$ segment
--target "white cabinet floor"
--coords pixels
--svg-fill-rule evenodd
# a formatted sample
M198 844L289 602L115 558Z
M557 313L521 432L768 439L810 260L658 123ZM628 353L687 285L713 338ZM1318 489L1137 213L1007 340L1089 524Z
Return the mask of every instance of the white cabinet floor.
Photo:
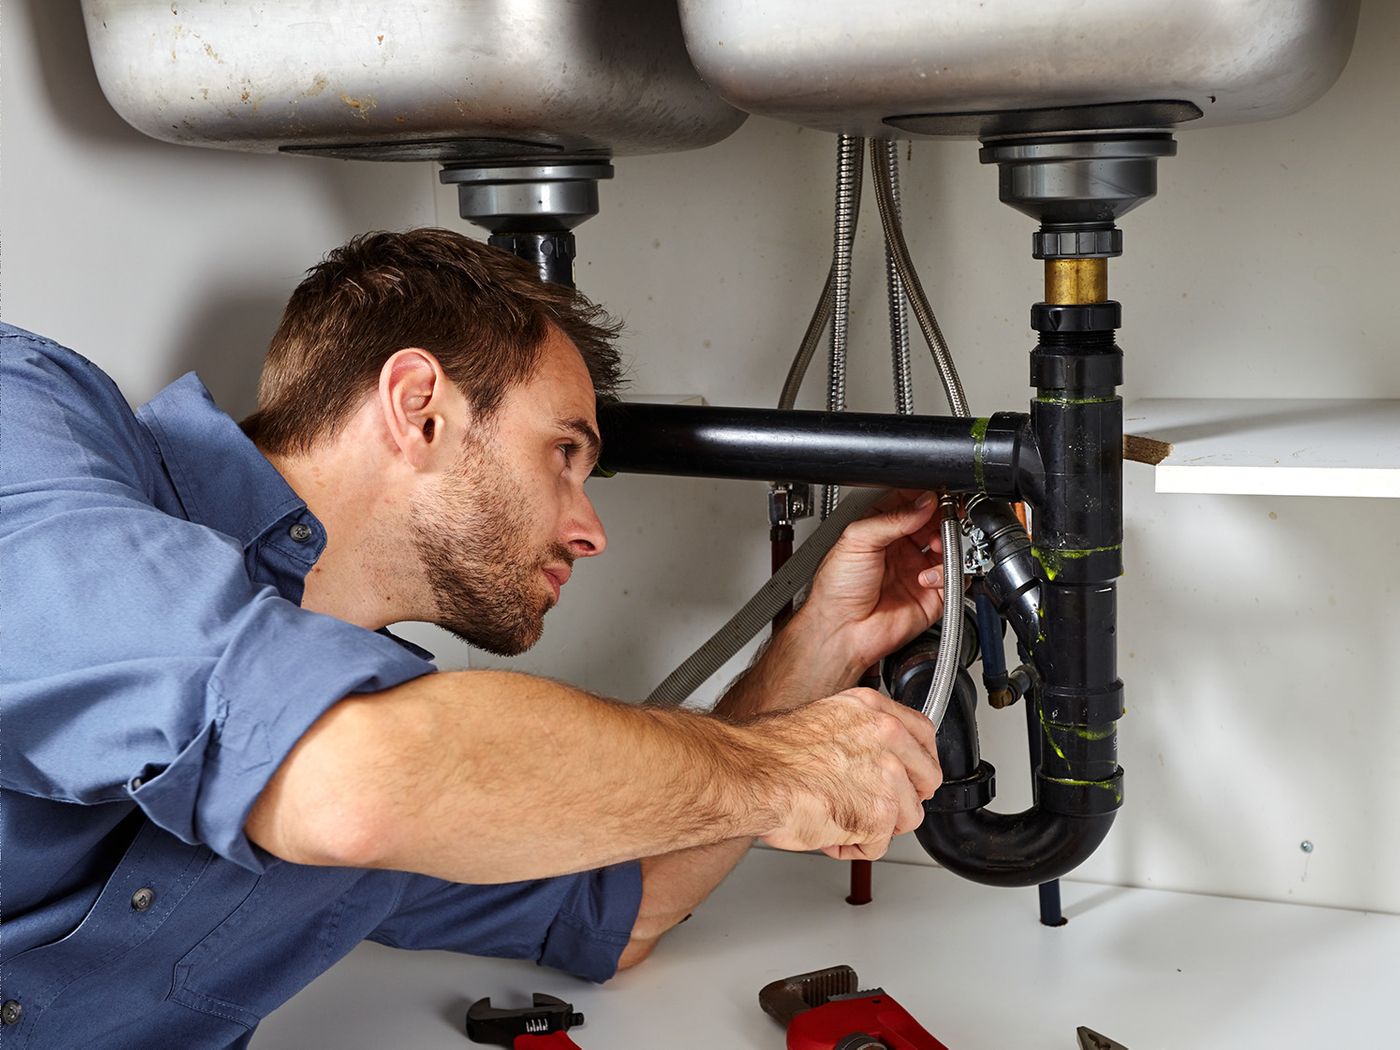
M864 986L881 985L952 1050L1076 1050L1075 1027L1084 1024L1136 1050L1289 1050L1319 1046L1400 1048L1400 916L1066 882L1062 889L1068 925L1054 930L1038 925L1035 891L978 887L934 868L886 863L875 866L875 903L857 908L843 903L848 867L822 857L754 851L693 918L668 936L651 960L599 987L524 963L399 951L367 942L265 1022L254 1039L254 1050L459 1050L468 1045L461 1027L467 1004L489 994L497 1006L523 1005L534 990L560 996L587 1016L570 1035L586 1050L739 1047L782 1049L784 1034L757 1006L757 991L771 980L838 963L854 965Z

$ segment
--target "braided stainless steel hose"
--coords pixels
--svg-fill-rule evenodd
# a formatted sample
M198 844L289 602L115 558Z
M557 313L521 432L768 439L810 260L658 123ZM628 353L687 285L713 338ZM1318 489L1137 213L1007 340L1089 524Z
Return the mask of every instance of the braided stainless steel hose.
M864 139L858 136L840 135L838 139L838 149L832 275L833 292L827 409L834 412L844 411L846 402L846 371L852 253L858 215L860 185L863 174ZM820 516L825 519L835 507L839 496L838 486L831 485L823 487Z
M903 236L895 179L895 155L872 144L872 174L886 245L931 352L953 414L964 417L970 416L966 398L948 347L922 287ZM941 500L944 583L944 608L938 653L933 678L922 710L937 728L946 712L959 667L963 618L963 557L957 499L945 494Z
M963 561L961 549L961 530L956 499L946 494L939 503L943 518L941 528L944 556L944 610L937 658L933 677L922 710L937 730L947 711L960 662L963 620Z
M833 274L829 269L822 292L788 372L779 398L778 407L784 411L794 408L808 368L832 315L832 292Z
M952 413L958 416L970 416L966 398L946 341L925 295L906 244L891 185L891 170L887 155L882 151L872 151L872 163L877 203L887 243L890 248L908 299L935 361Z
M897 414L912 414L914 410L908 320L903 283L888 239L885 246L886 274L890 319L892 365L896 408ZM895 215L898 220L901 213L899 174L898 142L894 140L871 142L872 152L883 148L887 156Z

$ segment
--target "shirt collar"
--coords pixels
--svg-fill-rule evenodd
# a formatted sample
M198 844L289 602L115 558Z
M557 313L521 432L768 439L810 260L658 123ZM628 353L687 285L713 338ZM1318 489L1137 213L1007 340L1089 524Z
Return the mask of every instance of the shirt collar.
M165 388L136 413L157 444L168 473L189 519L236 539L246 551L261 539L301 566L300 573L307 571L323 551L326 539L324 528L282 476L230 416L219 409L197 374L190 372ZM305 542L287 542L272 531L275 526L285 525L290 518L312 530ZM383 629L377 631L424 660L434 660L433 653ZM300 580L295 589L299 601Z
M305 512L308 525L315 520L282 476L227 414L220 410L197 375L192 371L168 386L136 413L155 440L188 518L237 539L246 550L274 525L292 513ZM324 545L324 529L315 521L313 542L305 543L308 565L314 562Z

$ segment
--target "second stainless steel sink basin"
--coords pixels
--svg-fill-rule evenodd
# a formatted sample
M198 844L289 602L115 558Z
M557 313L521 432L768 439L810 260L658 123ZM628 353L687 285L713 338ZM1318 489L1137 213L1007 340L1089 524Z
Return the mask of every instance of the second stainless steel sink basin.
M1306 106L1333 84L1351 51L1360 0L885 0L877 4L842 0L679 0L686 43L697 69L724 98L743 110L827 130L874 135L941 134L991 136L1041 131L1238 123L1281 116Z

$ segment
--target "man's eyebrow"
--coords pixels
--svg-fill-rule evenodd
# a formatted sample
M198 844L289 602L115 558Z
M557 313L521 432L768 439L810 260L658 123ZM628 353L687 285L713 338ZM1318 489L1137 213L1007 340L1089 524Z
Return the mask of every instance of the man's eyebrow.
M556 421L560 427L571 432L583 443L591 457L592 461L596 462L601 452L601 440L597 432L589 422L580 417L565 419L560 419Z

